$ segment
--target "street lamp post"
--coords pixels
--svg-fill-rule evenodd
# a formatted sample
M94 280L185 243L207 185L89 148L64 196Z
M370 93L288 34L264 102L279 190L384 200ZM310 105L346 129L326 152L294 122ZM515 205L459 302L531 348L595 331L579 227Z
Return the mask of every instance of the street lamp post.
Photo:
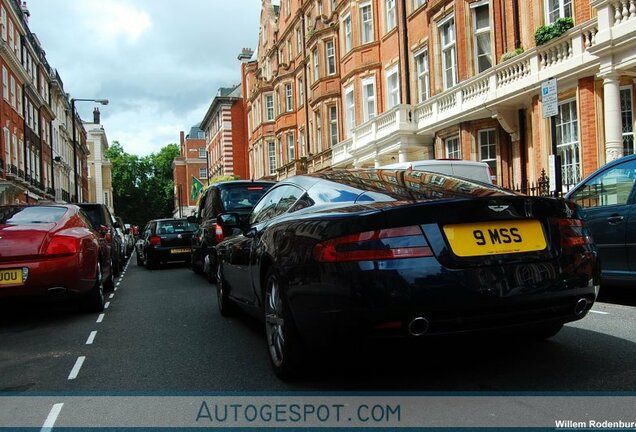
M75 98L71 98L72 128L73 155L74 163L74 172L75 194L75 201L79 203L79 192L78 171L77 154L76 131L76 120L75 103L79 101L86 101L99 103L102 105L108 105L109 101L108 99L91 99Z

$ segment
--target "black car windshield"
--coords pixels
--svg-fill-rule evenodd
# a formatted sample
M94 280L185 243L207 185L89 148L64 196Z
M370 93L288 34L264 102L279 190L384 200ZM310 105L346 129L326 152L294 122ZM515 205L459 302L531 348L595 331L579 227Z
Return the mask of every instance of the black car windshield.
M247 185L245 186L238 186L221 190L221 200L226 211L230 211L240 209L252 209L269 188L268 186L258 185Z
M176 233L191 232L197 230L197 225L189 222L185 220L170 220L168 221L159 221L157 224L157 234L171 234Z
M4 207L0 208L0 224L17 224L15 225L26 224L52 223L56 222L66 213L67 209L63 207L37 206L38 207L16 207Z

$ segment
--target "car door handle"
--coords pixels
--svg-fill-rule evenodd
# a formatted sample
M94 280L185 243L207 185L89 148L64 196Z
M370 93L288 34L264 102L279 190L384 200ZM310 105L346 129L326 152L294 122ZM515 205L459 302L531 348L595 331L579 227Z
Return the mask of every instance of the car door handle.
M615 215L607 218L607 222L610 224L615 224L620 222L624 220L624 216Z

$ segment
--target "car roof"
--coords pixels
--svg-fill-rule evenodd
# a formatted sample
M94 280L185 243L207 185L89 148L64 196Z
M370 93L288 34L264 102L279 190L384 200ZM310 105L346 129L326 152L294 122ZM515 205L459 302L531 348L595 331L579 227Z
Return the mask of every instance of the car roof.
M636 153L631 155L627 155L615 160L608 163L600 167L584 178L566 193L565 198L569 198L574 192L574 191L578 190L581 185L586 182L593 176L595 176L599 173L612 168L617 165L636 159Z
M226 181L217 183L210 185L210 188L216 187L217 188L223 188L243 185L247 186L252 185L272 185L276 183L275 181L261 180L254 181L252 180L233 180L231 181Z

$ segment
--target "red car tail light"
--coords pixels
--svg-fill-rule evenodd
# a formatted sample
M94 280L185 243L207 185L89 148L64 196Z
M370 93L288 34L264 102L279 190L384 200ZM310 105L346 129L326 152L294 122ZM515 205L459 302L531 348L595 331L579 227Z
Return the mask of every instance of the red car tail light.
M559 227L561 235L561 247L567 247L584 246L584 245L593 243L593 239L588 229L581 219L559 219Z
M320 262L344 262L374 260L380 260L434 256L421 230L418 226L405 227L384 229L364 232L340 237L322 242L316 245L313 251L315 259Z
M77 253L79 249L79 239L74 237L58 235L53 237L48 245L46 250L45 255L54 256L64 256L73 255Z
M224 235L222 226L216 223L213 225L214 231L215 240L218 244L220 242L224 239Z
M161 238L158 236L151 236L148 241L150 245L159 246L161 245Z

